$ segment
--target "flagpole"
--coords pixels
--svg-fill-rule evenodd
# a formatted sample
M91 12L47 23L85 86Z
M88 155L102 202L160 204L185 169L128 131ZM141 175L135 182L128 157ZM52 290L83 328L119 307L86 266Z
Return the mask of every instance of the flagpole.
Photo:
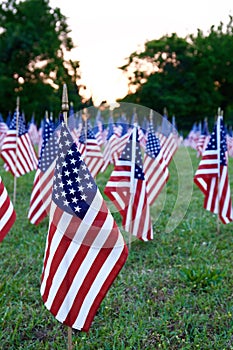
M217 186L217 207L218 205L217 212L217 232L219 235L220 231L220 222L219 218L220 206L219 186L220 182L220 136L221 138L220 131L220 123L221 111L219 107L218 111L217 122L217 138L218 162L218 169Z
M131 249L132 235L132 210L134 197L135 185L135 168L136 150L136 136L137 126L135 121L132 135L132 145L131 166L130 185L130 197L129 206L130 214L129 218L130 222L129 233L129 250Z
M16 145L15 160L15 164L14 181L14 188L13 201L14 206L16 202L16 195L17 179L16 173L17 165L17 155L18 133L19 116L19 97L18 95L16 102Z
M62 111L65 125L68 126L68 114L69 108L68 97L67 88L66 84L63 84L62 102ZM68 335L67 333L68 339L68 350L72 350L73 349L72 342L72 328L68 326Z

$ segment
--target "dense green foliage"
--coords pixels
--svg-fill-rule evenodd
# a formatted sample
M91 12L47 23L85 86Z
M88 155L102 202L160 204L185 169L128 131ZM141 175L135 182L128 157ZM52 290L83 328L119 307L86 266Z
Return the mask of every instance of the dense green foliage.
M1 2L0 15L0 110L2 114L6 116L10 111L14 111L16 103L16 97L19 96L22 108L27 118L31 118L32 114L35 114L35 118L39 120L43 117L46 110L53 112L57 115L60 110L61 91L60 87L65 82L69 89L70 100L73 101L75 109L80 106L81 100L77 84L77 80L79 77L79 62L65 61L64 52L71 50L74 46L71 38L69 35L70 31L67 24L66 17L62 15L59 8L52 9L49 5L49 0L28 0L24 1L10 0L5 0Z
M135 103L143 105L162 113L164 107L167 107L170 115L175 115L179 126L185 129L190 129L193 123L205 117L213 117L216 113L218 106L222 109L226 118L226 122L231 120L233 112L233 30L232 17L229 17L229 22L226 26L221 22L217 27L212 26L206 35L200 30L197 31L197 35L189 35L185 38L178 37L177 34L166 35L157 40L152 40L145 43L145 49L141 52L135 52L131 54L126 65L121 67L130 78L129 87L134 93L128 95L121 101Z
M181 196L187 197L190 184L192 191L193 176L200 159L195 156L197 152L180 147L169 167L170 177L165 190L161 193L151 211L154 230L154 240L146 243L133 241L127 262L120 273L100 306L89 333L73 332L74 349L85 350L152 350L156 349L173 350L181 349L224 350L233 349L232 335L233 331L233 304L232 295L233 285L232 224L222 225L220 235L216 229L216 216L203 209L203 197L197 186L193 185L190 204L186 213L183 205L179 208L184 217L174 229L165 231L176 201L178 187L182 187ZM48 224L48 218L37 227L30 224L27 219L29 202L34 176L33 172L18 179L16 203L17 219L14 226L0 245L1 254L0 267L0 342L2 350L30 350L52 349L63 350L67 348L67 328L58 322L47 310L43 304L40 294L40 281ZM0 160L0 173L11 197L13 190L13 177L4 171ZM111 171L110 167L106 173L97 175L97 183L102 193ZM233 190L233 161L230 157L229 174ZM115 215L119 225L119 216Z

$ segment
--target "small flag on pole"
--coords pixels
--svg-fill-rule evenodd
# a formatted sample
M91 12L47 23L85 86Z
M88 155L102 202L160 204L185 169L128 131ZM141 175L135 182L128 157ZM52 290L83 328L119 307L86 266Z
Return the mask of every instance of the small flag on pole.
M37 225L49 214L51 202L52 191L55 162L57 156L58 146L58 137L54 128L53 122L46 118L44 125L44 132L42 146L39 160L38 164L38 168L35 175L30 201L28 217L31 223Z
M37 165L38 161L33 145L27 130L22 115L15 113L3 142L1 152L1 156L5 163L6 169L10 171L14 176L19 177L29 172L37 169Z
M153 239L153 233L150 215L150 209L146 189L146 182L143 170L142 156L141 154L137 127L134 127L130 137L119 159L116 164L104 190L104 192L115 205L122 217L122 224L124 229L132 235L143 241L147 241Z
M219 218L225 225L233 220L233 216L231 198L228 177L227 147L226 142L226 138L222 116L218 116L218 119L206 148L203 154L197 170L194 177L194 182L204 194L204 208L218 215Z
M169 175L167 164L163 156L160 145L159 139L155 135L152 122L150 121L148 134L144 159L144 171L146 179L148 198L149 204L152 205L168 181Z

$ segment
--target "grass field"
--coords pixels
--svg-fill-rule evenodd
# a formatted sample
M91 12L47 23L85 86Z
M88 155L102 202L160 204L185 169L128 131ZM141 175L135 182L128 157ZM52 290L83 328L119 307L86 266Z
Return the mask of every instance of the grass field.
M196 157L196 151L180 148L169 166L170 180L151 210L154 230L154 240L149 242L133 241L130 250L128 260L103 301L94 319L89 333L74 331L72 337L74 349L85 350L94 350L187 349L223 350L233 348L233 224L220 225L220 233L217 233L217 217L203 209L203 197L199 189L193 183L193 175L201 159ZM27 349L39 350L48 349L67 349L67 328L57 321L44 306L40 294L40 279L49 219L44 220L37 228L28 222L27 216L31 190L35 172L18 178L16 204L17 220L11 230L0 245L1 254L0 265L0 348L4 350ZM0 161L0 173L11 197L13 193L13 177L2 169L2 161ZM110 168L106 173L98 175L96 182L102 192L111 170ZM233 193L233 159L229 160L229 174ZM119 215L114 213L115 218L120 226Z

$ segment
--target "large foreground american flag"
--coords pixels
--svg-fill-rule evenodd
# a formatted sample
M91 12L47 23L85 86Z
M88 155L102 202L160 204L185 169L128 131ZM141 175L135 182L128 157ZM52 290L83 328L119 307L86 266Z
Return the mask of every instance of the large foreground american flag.
M13 207L13 205L8 194L1 177L0 175L0 242L2 241L13 225L16 219L16 213Z
M144 174L138 134L138 129L135 127L120 157L117 161L112 173L105 187L104 192L115 205L122 217L122 224L124 229L132 235L143 241L147 241L153 239L153 233L151 221L149 203L147 198L146 183Z
M37 169L38 160L31 140L25 125L25 123L21 114L18 115L18 121L17 118L17 114L15 113L8 131L3 141L1 152L1 156L5 163L5 168L11 172L14 176L19 177L27 173Z
M41 294L46 307L59 321L73 328L84 331L88 331L99 306L105 295L126 261L128 254L128 249L118 228L99 191L77 147L64 123L62 123L61 134L59 142L59 152L55 170L50 217L50 221L45 251L41 285Z
M221 221L226 224L233 220L233 215L228 175L227 153L226 138L223 121L223 119L220 115L211 135L209 142L203 154L197 170L194 177L194 181L196 184L205 195L204 202L204 208L218 215Z

